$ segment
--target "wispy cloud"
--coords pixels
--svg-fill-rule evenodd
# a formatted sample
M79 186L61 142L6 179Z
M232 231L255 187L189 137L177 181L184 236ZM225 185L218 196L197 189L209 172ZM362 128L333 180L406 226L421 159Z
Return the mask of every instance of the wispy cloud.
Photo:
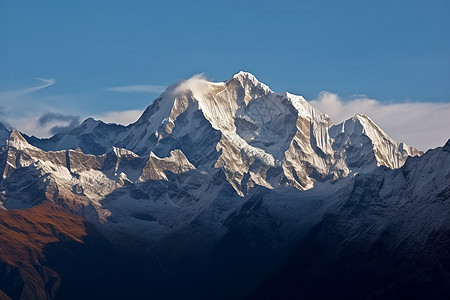
M323 92L319 94L318 99L309 102L321 111L328 114L335 123L339 123L353 116L357 113L361 113L367 115L389 135L397 141L404 142L421 150L425 150L439 146L443 146L450 137L450 103L409 102L401 103L384 103L367 97L362 95L355 96L348 100L343 100L336 94L328 92Z
M9 127L17 129L29 135L34 135L40 137L48 137L61 132L67 132L79 125L81 120L93 115L81 112L71 108L69 115L64 112L69 110L65 105L66 101L57 101L60 99L73 99L70 101L76 103L78 99L70 95L49 95L34 93L49 87L55 84L55 79L38 78L42 83L38 85L12 90L0 91L0 122ZM123 111L112 111L94 114L93 117L101 120L107 123L114 123L127 125L136 121L142 113L142 110L125 110ZM113 91L124 92L159 92L164 91L165 87L161 86L157 86L137 85L139 86L117 87Z
M37 78L41 83L41 84L29 87L19 88L21 89L8 90L0 91L0 122L14 126L15 120L18 118L24 117L26 115L35 114L41 112L42 105L37 105L35 92L42 90L55 84L55 79L51 78L49 79L41 78Z
M47 101L51 98L45 94L36 93L55 84L56 80L52 78L37 78L40 82L40 84L13 90L0 91L0 122L27 134L31 134L43 137L47 137L55 133L67 131L79 124L79 117L66 115L56 112L47 112L50 111L61 111L60 105L61 101ZM63 97L67 100L67 95Z
M48 87L53 85L55 83L55 79L52 78L48 79L40 78L36 78L39 80L43 82L43 84L36 86L20 89L1 92L0 93L0 99L2 99L6 97L15 97L24 95L29 94Z
M55 84L55 79L51 78L50 79L40 78L36 78L39 80L43 82L43 84L38 86L32 87L21 91L24 93L31 93L45 88L51 86Z
M113 92L130 93L161 93L165 91L166 87L167 86L151 85L131 85L127 86L124 86L110 87L103 90Z

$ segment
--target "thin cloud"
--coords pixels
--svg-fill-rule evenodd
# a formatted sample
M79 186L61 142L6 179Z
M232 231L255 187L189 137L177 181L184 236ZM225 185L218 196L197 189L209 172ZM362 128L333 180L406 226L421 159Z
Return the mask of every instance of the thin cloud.
M367 115L389 135L394 139L400 142L404 142L421 150L425 150L439 146L443 146L450 137L450 103L407 102L403 103L384 103L377 100L364 97L353 96L350 100L344 101L336 94L328 92L323 92L319 94L318 99L309 102L321 111L328 114L335 123L339 123L353 116L357 113L361 113Z
M131 85L127 86L122 86L112 87L104 89L106 91L114 92L127 93L161 93L165 91L166 87L167 86L151 85Z
M44 84L42 85L30 88L24 90L25 93L31 93L45 88L51 86L55 84L55 79L51 78L50 79L40 78L38 77L37 79L43 82Z
M19 118L23 118L25 122L30 122L29 115L31 114L35 114L41 110L42 105L36 106L36 98L34 94L36 92L51 86L55 84L55 79L51 78L47 79L43 78L36 78L42 82L40 85L33 86L20 89L0 91L0 122L5 125L6 124L14 125Z
M43 89L53 85L55 84L55 79L52 78L48 79L40 78L36 78L39 80L43 82L43 84L36 86L22 89L0 92L0 97L1 99L5 97L15 97L24 95L32 93Z

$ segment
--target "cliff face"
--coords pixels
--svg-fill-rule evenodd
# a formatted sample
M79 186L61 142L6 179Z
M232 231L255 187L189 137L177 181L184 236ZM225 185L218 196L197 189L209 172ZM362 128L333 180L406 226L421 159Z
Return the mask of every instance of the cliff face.
M410 158L402 168L394 170L380 168L370 173L357 175L350 190L342 194L335 207L326 213L321 221L316 224L303 239L299 240L295 248L279 269L255 291L252 298L259 299L272 296L287 298L302 295L307 298L319 299L332 297L349 298L393 299L405 298L418 299L445 299L450 292L450 168L450 139L444 147L430 150L421 157Z
M25 298L32 294L41 299L60 297L147 298L149 294L157 298L243 298L257 288L255 295L262 297L282 288L287 296L320 293L326 298L334 292L349 297L366 297L406 293L404 287L433 278L428 286L437 296L444 292L440 285L449 283L446 263L448 234L450 176L449 145L423 153L393 140L367 116L358 115L338 125L299 96L275 93L249 73L241 72L224 82L209 82L200 78L194 78L171 86L147 108L137 122L126 127L88 119L72 131L46 139L25 137L18 131L1 128L0 177L0 260L0 289L2 297ZM319 283L340 277L328 290ZM364 289L350 286L352 281L359 282ZM340 269L353 273L346 275L339 274ZM413 266L425 275L411 271ZM405 277L406 283L395 281Z

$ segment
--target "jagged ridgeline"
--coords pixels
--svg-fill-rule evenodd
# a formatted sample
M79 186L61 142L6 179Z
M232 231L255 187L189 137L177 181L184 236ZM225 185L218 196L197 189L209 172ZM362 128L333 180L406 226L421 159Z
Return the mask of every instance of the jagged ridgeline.
M297 244L301 241L329 249L326 240L335 238L328 228L336 228L344 241L338 250L349 249L366 241L368 247L355 248L359 255L390 239L400 245L403 252L418 253L411 247L428 239L433 233L444 240L449 224L439 212L448 211L450 183L448 146L423 155L421 151L393 140L367 116L359 115L335 125L329 117L312 106L303 97L286 93L275 93L249 73L239 72L226 82L210 82L198 76L172 85L149 106L135 123L125 126L89 119L73 130L45 139L27 136L17 131L0 128L1 149L0 162L2 173L0 185L0 206L6 210L31 208L49 205L81 217L95 227L95 233L103 236L123 253L139 253L138 257L155 259L158 271L166 285L157 286L162 294L168 293L172 296L241 298L255 290L258 297L269 292L258 286L272 274L267 286L279 288L281 275L273 272L278 266L292 262L304 266L298 257L288 255L293 248L304 254L313 251ZM31 285L42 294L58 290L59 283L43 279L41 283ZM367 287L369 292L387 289L387 285ZM405 204L414 206L414 214L405 213ZM433 157L438 157L444 167L439 171ZM437 222L424 222L428 213L433 215ZM425 185L420 184L425 169L428 175ZM77 227L90 232L76 218ZM370 297L359 290L353 296ZM411 219L424 226L409 226ZM337 254L336 265L344 263ZM295 290L290 282L285 291ZM404 237L413 244L402 244ZM327 254L332 262L336 253ZM307 273L294 275L301 279ZM285 266L286 272L296 273ZM79 234L72 234L79 241Z
M69 133L58 134L49 139L39 139L32 137L25 137L29 143L45 151L72 150L80 149L84 154L103 155L114 147L128 150L129 154L149 159L151 153L163 159L170 157L171 151L177 150L197 170L213 176L218 172L223 172L227 180L239 195L244 196L253 186L263 186L270 189L280 185L290 185L302 190L311 189L316 181L335 180L365 169L383 165L393 169L402 166L407 157L422 154L415 149L394 141L366 116L358 115L340 124L334 125L330 118L313 107L302 97L287 93L279 94L273 92L250 73L239 72L226 82L211 82L195 77L170 87L146 109L137 122L126 127L88 119ZM133 182L140 177L122 172ZM136 168L132 168L132 173L136 173Z

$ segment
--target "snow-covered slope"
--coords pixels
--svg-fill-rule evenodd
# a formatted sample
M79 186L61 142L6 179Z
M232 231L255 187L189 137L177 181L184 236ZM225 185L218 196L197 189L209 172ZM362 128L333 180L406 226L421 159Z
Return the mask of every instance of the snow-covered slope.
M239 72L226 82L210 82L200 77L195 77L171 86L147 108L137 122L126 127L88 119L69 133L56 135L49 139L25 138L17 131L4 131L9 135L2 149L0 163L3 172L1 202L6 209L29 207L46 200L54 201L92 220L132 227L155 238L155 232L171 232L187 226L200 216L207 216L209 227L219 219L223 219L238 208L236 204L259 192L287 187L297 190L309 190L323 182L338 183L353 173L369 172L380 165L398 169L408 156L421 154L416 150L394 141L367 117L360 115L335 126L328 116L311 106L303 97L285 93L275 93L249 73Z
M124 231L133 233L148 243L158 244L183 232L209 232L211 242L220 238L227 228L247 214L255 199L271 199L272 204L281 199L310 199L315 199L316 210L305 210L304 203L294 205L291 210L302 209L305 221L324 212L316 207L324 198L349 182L355 173L367 173L381 165L393 168L401 167L408 155L419 155L418 151L392 140L366 116L358 115L342 124L334 125L328 116L311 106L303 97L285 93L275 93L249 73L239 72L226 82L210 82L197 77L172 85L146 109L137 122L126 127L88 119L69 133L56 135L49 139L25 138L17 131L10 132L0 154L0 165L3 175L0 185L0 202L5 209L31 207L43 201L56 202L91 221L103 224L100 228L111 234ZM278 212L274 218L286 218L295 223L296 214L291 218L276 203L270 209ZM312 191L303 195L298 193L307 190ZM282 208L287 202L280 202Z
M330 128L329 132L334 141L333 146L338 156L344 157L347 166L355 170L363 168L383 165L393 169L401 167L409 156L414 156L423 154L422 152L403 143L399 143L393 140L367 116L358 114L352 118Z
M300 239L291 254L269 280L263 283L251 299L256 299L276 297L287 298L291 295L302 295L316 299L338 298L347 299L397 299L401 298L422 299L446 299L450 291L450 274L449 270L450 242L450 139L445 146L430 150L421 157L409 157L402 168L394 170L381 167L370 173L358 174L349 186L338 192L326 202L333 202L321 220ZM333 282L324 289L324 282Z
M254 285L281 260L295 242L314 233L320 225L342 231L345 238L328 247L338 250L350 247L346 242L360 236L363 246L378 243L386 230L393 235L392 244L399 247L405 239L422 245L432 231L447 225L445 218L448 211L449 189L450 144L423 154L415 149L393 140L366 116L358 115L340 124L334 124L330 118L313 107L303 97L285 93L275 93L249 73L239 72L225 82L213 82L197 77L172 85L147 108L136 123L124 126L88 119L72 131L45 139L23 136L20 132L0 127L0 171L0 206L6 210L29 208L45 202L52 202L94 223L101 232L121 247L137 243L142 251L157 259L168 279L180 291L193 291L191 284L195 278L217 278L216 282L239 286L248 276ZM240 296L225 288L224 298L233 298ZM203 277L193 277L192 272L206 272ZM334 238L325 231L324 239ZM241 276L223 277L237 272ZM215 290L214 286L197 283Z
M33 136L31 137L24 135L28 142L46 151L70 150L81 149L84 153L98 155L103 154L114 145L116 144L120 134L126 130L124 126L115 124L106 124L101 121L88 118L76 128L67 133L59 133L47 139L40 139Z
M11 209L31 207L45 200L56 202L73 211L82 214L95 222L99 216L99 221L103 221L108 212L102 209L100 201L112 192L125 186L132 186L134 182L162 179L167 180L165 172L174 174L186 172L194 168L180 151L173 151L169 157L161 159L152 154L146 157L140 157L129 150L113 147L104 154L96 156L73 150L44 151L28 143L18 131L13 130L7 139L0 156L0 167L2 171L0 202L4 208Z
M368 118L361 115L335 126L328 116L315 109L302 97L287 93L279 94L272 92L269 87L258 81L251 73L239 72L226 82L210 82L198 76L172 85L146 109L137 122L126 127L88 119L77 128L66 134L59 134L49 139L27 138L30 143L45 150L64 150L80 148L84 153L98 155L103 154L113 146L127 149L141 156L147 156L152 152L159 157L168 157L172 151L179 150L198 170L206 172L213 176L219 169L223 170L227 180L241 197L257 185L272 188L281 185L291 185L301 190L312 188L317 181L335 180L346 176L353 171L360 172L382 165L392 168L400 167L408 155L419 155L419 151L391 139Z
M335 126L328 116L311 106L303 97L285 93L275 93L249 73L239 72L226 82L210 82L200 77L195 77L171 86L147 108L137 122L126 127L88 119L69 133L56 135L49 139L25 138L17 131L7 132L8 136L0 154L0 166L2 170L0 201L5 209L31 207L45 200L56 202L91 220L107 224L104 228L131 228L149 240L160 239L162 233L170 235L201 221L220 232L224 229L216 220L224 220L241 208L240 204L262 191L290 189L297 191L313 189L313 194L319 191L322 183L334 190L354 174L368 172L381 165L393 168L399 168L408 156L421 154L415 149L394 141L367 117L360 115Z

